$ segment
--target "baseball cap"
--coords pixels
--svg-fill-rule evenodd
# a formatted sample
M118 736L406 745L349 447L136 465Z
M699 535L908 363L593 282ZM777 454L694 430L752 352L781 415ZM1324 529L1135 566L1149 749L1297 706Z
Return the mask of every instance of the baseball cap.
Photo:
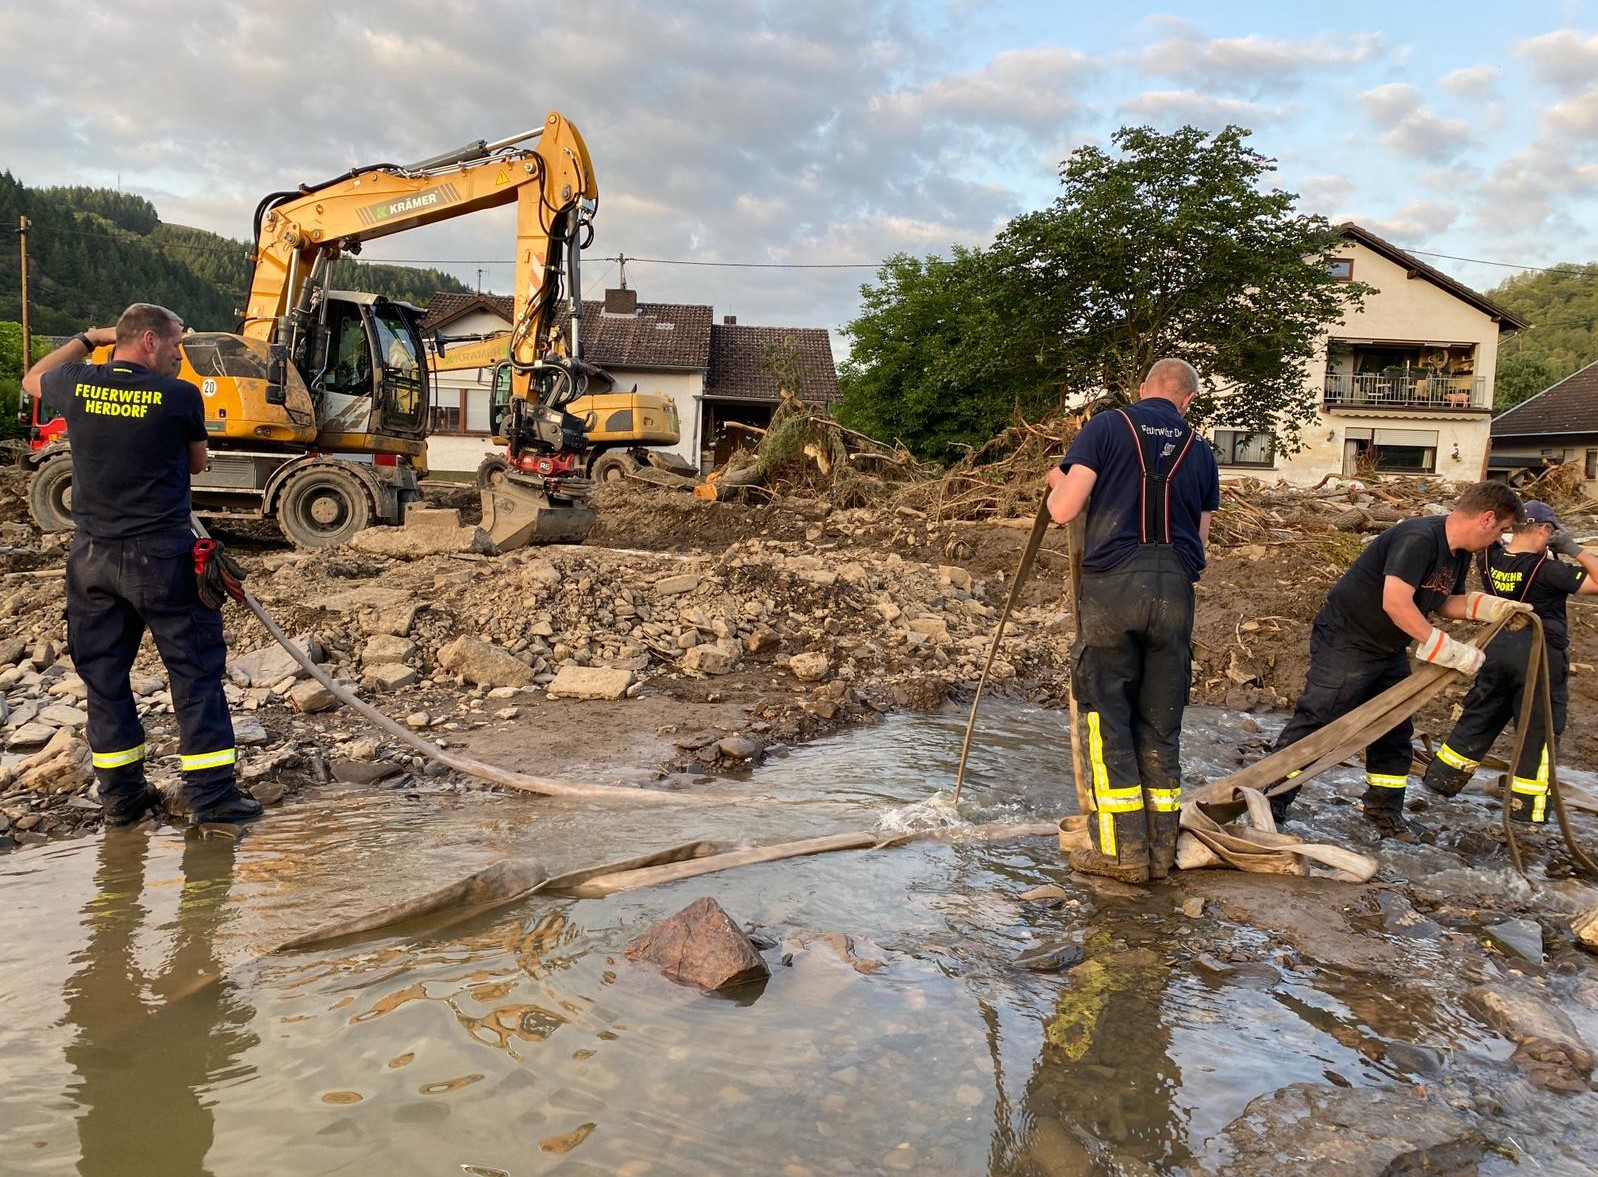
M1544 524L1550 525L1556 529L1560 528L1555 512L1548 504L1538 501L1529 501L1524 504L1524 515L1527 523Z

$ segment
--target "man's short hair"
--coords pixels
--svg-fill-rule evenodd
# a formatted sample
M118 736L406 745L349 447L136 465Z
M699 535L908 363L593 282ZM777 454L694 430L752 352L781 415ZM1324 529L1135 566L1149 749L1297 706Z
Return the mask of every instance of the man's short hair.
M1456 499L1455 509L1474 516L1490 510L1501 520L1512 520L1517 523L1524 521L1523 505L1517 495L1504 483L1484 480L1469 487Z
M147 331L153 331L163 338L169 336L179 329L180 320L175 313L157 304L135 303L128 307L119 318L115 327L117 346L123 346L134 342Z
M1145 378L1145 383L1160 393L1173 396L1190 396L1197 393L1199 383L1198 374L1190 364L1183 360L1175 358L1163 358L1156 361L1150 368Z

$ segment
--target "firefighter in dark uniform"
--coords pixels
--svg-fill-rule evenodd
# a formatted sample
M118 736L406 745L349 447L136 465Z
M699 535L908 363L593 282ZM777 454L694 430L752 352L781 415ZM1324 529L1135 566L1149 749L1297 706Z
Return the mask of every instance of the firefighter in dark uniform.
M1472 555L1486 549L1521 512L1521 502L1505 484L1485 482L1468 487L1449 514L1401 521L1373 540L1332 588L1313 623L1306 683L1294 713L1274 744L1279 751L1325 727L1410 675L1406 646L1414 640L1418 660L1475 675L1482 665L1483 652L1433 626L1427 616L1488 622L1530 607L1482 592L1464 593ZM1414 841L1422 831L1403 816L1403 805L1412 753L1412 724L1407 719L1367 745L1364 814L1384 836ZM1298 788L1270 798L1277 821L1284 821Z
M184 801L197 825L240 823L260 815L260 805L241 795L235 784L235 741L222 683L226 655L221 614L200 602L194 569L190 479L209 463L202 397L194 385L178 379L182 325L177 316L159 305L133 304L112 329L100 328L78 335L35 365L22 382L32 396L41 397L65 416L73 463L72 504L76 532L67 560L66 590L69 652L88 693L87 734L107 823L131 825L162 806L159 793L146 781L145 736L128 678L145 630L149 628L166 669L179 725ZM115 343L109 362L97 365L85 362L95 346Z
M1509 544L1495 544L1477 557L1477 568L1486 592L1528 604L1542 621L1552 709L1552 738L1538 694L1528 723L1520 761L1512 767L1509 801L1512 819L1540 824L1546 820L1549 763L1555 756L1565 726L1568 696L1569 640L1566 604L1570 594L1598 595L1598 559L1561 529L1554 510L1542 501L1525 503L1525 522L1515 526ZM1519 713L1533 634L1529 628L1499 634L1487 649L1484 664L1464 702L1461 717L1428 768L1422 782L1433 791L1451 798L1459 793L1507 723ZM1576 557L1575 567L1548 556L1550 552Z
M1180 815L1180 727L1190 688L1194 585L1203 569L1210 517L1219 505L1219 478L1214 454L1183 417L1199 385L1195 370L1182 360L1162 359L1150 368L1136 404L1099 414L1084 426L1058 468L1049 472L1049 510L1054 521L1065 525L1087 510L1073 684L1084 721L1095 814L1089 825L1093 845L1070 854L1072 868L1131 882L1165 877L1174 865Z

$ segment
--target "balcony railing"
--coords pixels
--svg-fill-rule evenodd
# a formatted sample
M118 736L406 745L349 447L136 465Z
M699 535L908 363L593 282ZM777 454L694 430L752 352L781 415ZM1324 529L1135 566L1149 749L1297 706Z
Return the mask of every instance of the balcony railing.
M1480 411L1491 409L1491 393L1484 378L1468 376L1405 376L1328 374L1325 378L1323 405L1330 408L1390 408Z

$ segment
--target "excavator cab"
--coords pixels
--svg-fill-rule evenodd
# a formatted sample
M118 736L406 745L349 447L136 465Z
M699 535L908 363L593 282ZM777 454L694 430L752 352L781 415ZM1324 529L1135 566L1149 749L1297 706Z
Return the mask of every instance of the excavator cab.
M425 439L430 401L430 374L424 362L419 323L424 311L411 305L368 293L328 291L312 328L307 369L313 373L311 390L322 426L318 441L324 449L349 452L409 452Z

